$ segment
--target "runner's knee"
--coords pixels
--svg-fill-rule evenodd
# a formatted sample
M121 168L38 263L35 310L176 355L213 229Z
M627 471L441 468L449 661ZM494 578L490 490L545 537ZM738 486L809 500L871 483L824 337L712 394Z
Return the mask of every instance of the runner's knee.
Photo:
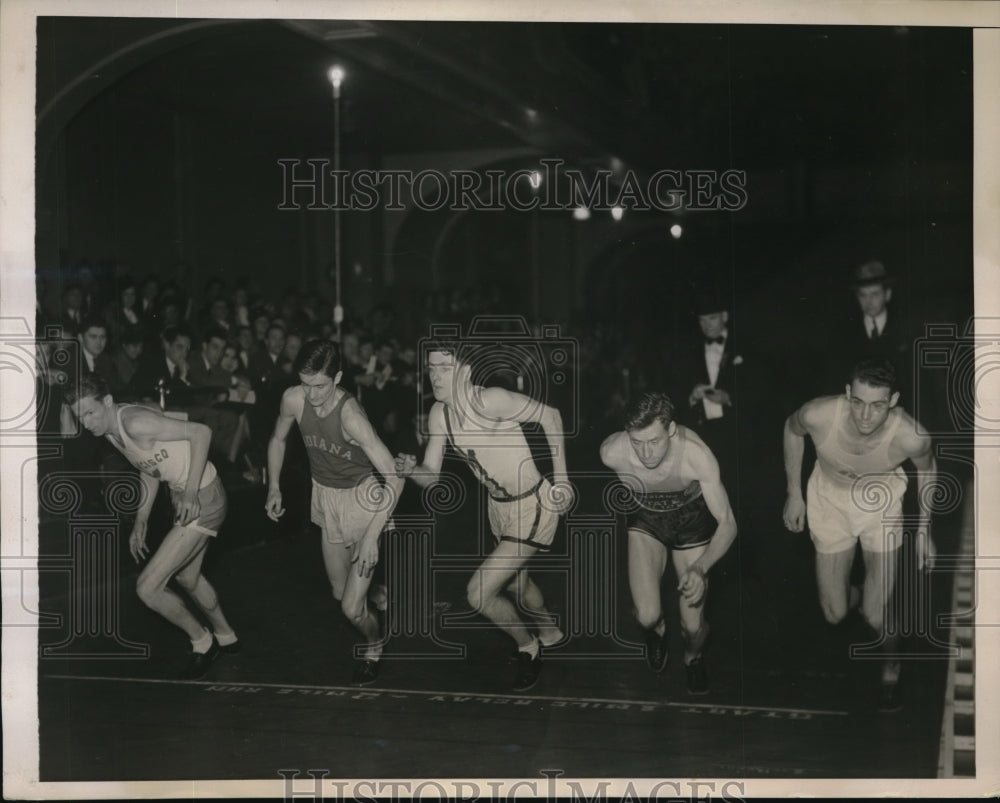
M180 587L185 591L189 593L194 591L198 584L199 575L192 576L185 573L181 573L175 576L175 579Z
M642 603L644 604L635 605L634 610L635 617L640 626L645 629L650 629L656 626L662 618L662 611L660 605L653 603Z
M344 615L351 623L356 625L365 619L367 612L365 599L350 602L344 599L341 604L341 609Z
M865 621L877 635L882 632L884 621L884 616L880 606L878 611L867 610L863 605L861 612Z
M137 581L136 590L137 594L142 602L148 606L151 606L166 585L147 575L140 575Z
M482 612L485 607L486 600L483 586L478 575L474 575L467 587L467 600L470 607L477 612Z
M832 625L838 624L844 620L848 612L847 600L835 600L823 599L821 602L821 607L825 618L828 623Z

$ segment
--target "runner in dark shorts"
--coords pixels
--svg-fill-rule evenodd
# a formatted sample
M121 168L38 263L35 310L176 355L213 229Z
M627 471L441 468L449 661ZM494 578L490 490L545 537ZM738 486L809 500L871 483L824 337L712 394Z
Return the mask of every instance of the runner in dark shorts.
M692 431L674 422L674 406L667 396L660 393L647 393L638 398L626 411L625 429L608 437L601 446L601 459L632 492L636 508L627 516L629 547L629 579L636 617L646 632L647 660L654 672L662 672L668 661L668 637L659 587L670 556L679 580L680 625L684 638L688 693L706 694L709 686L702 656L709 629L704 617L704 604L708 585L706 573L727 552L736 537L736 528L726 491L720 480L717 461L702 440Z

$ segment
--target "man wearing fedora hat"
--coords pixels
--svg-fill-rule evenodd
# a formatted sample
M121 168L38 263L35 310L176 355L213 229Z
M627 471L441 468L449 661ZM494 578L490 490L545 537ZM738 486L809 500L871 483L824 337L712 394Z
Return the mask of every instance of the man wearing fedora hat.
M903 402L912 407L912 337L906 322L897 310L891 308L895 278L880 260L870 259L853 269L851 284L858 306L849 326L846 337L839 339L839 345L834 349L835 365L831 367L830 386L838 384L856 362L862 359L888 360L895 369Z

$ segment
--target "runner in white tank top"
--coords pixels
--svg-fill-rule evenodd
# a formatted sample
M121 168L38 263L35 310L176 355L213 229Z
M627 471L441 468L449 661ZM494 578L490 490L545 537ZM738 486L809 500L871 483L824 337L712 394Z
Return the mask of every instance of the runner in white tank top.
M83 427L96 436L103 436L139 470L144 492L129 541L130 551L137 563L148 556L146 541L148 519L161 481L169 485L175 513L173 525L138 577L136 590L143 603L186 632L192 643L192 655L180 676L187 679L202 677L221 652L236 653L241 645L222 612L215 590L200 572L209 537L216 534L226 515L226 494L212 464L206 459L212 433L205 425L168 417L156 410L137 405L116 405L103 380L90 374L66 392L67 402ZM174 578L213 627L208 631L167 584Z
M884 654L880 708L887 711L900 708L898 638L896 628L884 628L887 601L894 588L897 552L902 537L897 528L907 479L900 466L909 459L917 470L921 519L914 544L919 568L932 568L935 550L930 535L929 486L936 481L936 466L930 438L920 433L917 422L898 406L895 370L887 361L864 361L855 366L844 397L822 397L807 403L788 418L784 430L784 450L788 492L784 512L784 525L793 532L801 532L807 520L816 551L816 570L821 607L828 623L839 624L856 605L881 642ZM809 482L807 500L802 499L801 477L805 435L811 436L816 446L817 460ZM857 542L861 543L866 571L863 590L848 585Z
M427 367L436 401L428 416L429 438L421 466L413 455L400 455L396 462L397 471L425 488L437 481L440 475L445 445L449 442L461 454L489 495L489 520L498 544L474 574L467 587L468 604L510 635L517 644L518 670L512 687L517 692L535 685L541 669L540 646L551 646L564 638L544 604L541 591L529 577L524 565L537 550L546 550L554 539L559 517L569 509L574 493L567 480L562 421L558 410L532 398L497 387L488 388L472 385L469 358L460 344L439 343L427 348ZM553 484L541 478L520 425L529 422L541 425L552 453ZM518 611L528 611L540 626L537 639L526 627ZM517 608L504 593L505 589L518 600Z

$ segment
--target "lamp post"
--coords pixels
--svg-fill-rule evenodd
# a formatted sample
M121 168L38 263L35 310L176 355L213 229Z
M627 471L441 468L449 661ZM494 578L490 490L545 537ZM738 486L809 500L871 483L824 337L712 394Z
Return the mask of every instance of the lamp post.
M341 247L340 224L340 209L342 202L338 189L338 195L334 209L335 265L335 296L334 321L336 329L337 342L341 343L342 325L344 314L341 298ZM340 159L340 108L341 86L345 74L343 69L340 65L335 65L328 70L328 78L333 88L334 112L334 172L335 180L339 181Z

